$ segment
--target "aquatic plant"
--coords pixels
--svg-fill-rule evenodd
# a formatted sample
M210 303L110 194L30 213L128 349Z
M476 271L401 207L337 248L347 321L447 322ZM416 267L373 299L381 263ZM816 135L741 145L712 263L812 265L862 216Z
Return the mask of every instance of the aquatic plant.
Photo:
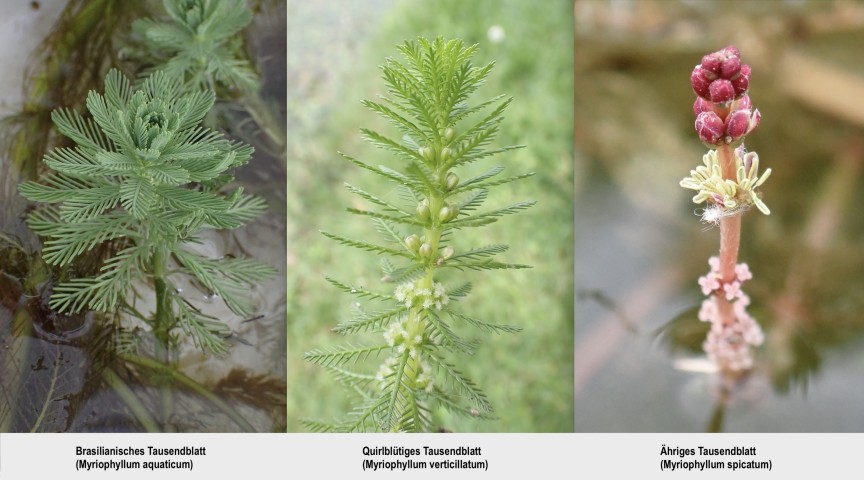
M737 263L741 232L741 215L753 206L766 215L771 214L757 190L771 174L770 168L759 174L759 156L754 152L747 152L742 142L758 125L762 114L753 106L748 94L751 66L741 63L739 50L732 45L704 56L691 75L691 85L697 96L693 109L696 116L695 128L700 140L711 150L703 156L703 163L679 183L682 187L698 191L692 200L696 203L708 202L702 217L703 222L720 226L720 256L710 257L710 272L698 280L703 293L707 295L698 314L700 320L710 322L711 328L703 346L710 359L725 373L733 376L752 367L753 363L751 348L762 344L764 338L760 326L746 310L750 300L741 288L742 283L753 278L746 263Z
M333 422L304 420L312 431L357 431L414 432L432 430L435 405L469 417L494 418L493 408L480 387L462 373L450 355L473 355L479 342L461 338L454 327L458 324L472 326L488 334L519 332L521 328L478 320L460 311L456 305L471 292L471 283L454 277L461 272L528 268L524 265L496 262L493 257L508 250L508 246L498 243L466 249L459 244L461 230L484 226L534 205L530 200L479 212L491 189L533 175L527 174L495 179L505 167L494 165L483 173L465 178L464 169L474 163L523 146L491 147L511 99L502 95L471 105L468 100L489 76L494 64L476 67L471 60L478 47L439 37L432 41L422 38L398 46L402 59L389 58L381 68L389 96L362 104L395 126L402 136L401 142L370 129L361 129L362 137L375 147L394 155L400 161L395 167L375 166L341 153L347 161L388 181L399 194L395 201L346 183L346 188L361 199L367 208L347 208L350 213L369 219L387 243L381 244L322 231L332 241L379 255L383 273L382 282L392 286L382 293L328 278L336 288L369 302L352 306L352 319L338 324L333 331L342 335L379 334L379 342L368 345L350 343L342 347L315 349L304 354L308 361L326 368L357 397L356 407L346 416ZM376 372L357 372L345 366L383 357Z
M215 89L217 84L248 91L257 91L261 85L257 75L243 55L242 42L238 34L252 21L252 14L243 0L164 0L163 5L170 19L161 20L153 18L141 19L133 23L133 30L144 38L144 51L150 58L153 65L145 73L162 70L171 76L182 78L187 85L197 88Z
M241 187L226 196L218 190L234 178L226 171L246 163L252 154L251 147L224 139L220 133L198 126L215 100L212 91L181 95L182 87L176 78L160 73L147 78L139 90L133 90L128 79L113 69L105 79L105 95L91 91L87 103L92 119L66 109L55 110L53 119L60 132L77 143L75 148L54 148L43 160L55 172L42 177L41 183L30 181L21 184L20 193L29 200L57 206L35 210L28 218L28 225L46 239L41 256L47 263L61 268L100 243L116 239L121 248L94 277L74 278L56 286L49 306L63 313L76 313L86 308L107 312L132 307L129 286L140 280L155 284L157 303L153 329L164 345L171 344L169 333L175 323L194 338L199 347L215 353L225 353L226 325L194 309L171 284L171 275L191 275L222 299L231 310L239 315L249 315L254 311L244 295L249 286L274 274L273 268L240 258L206 259L184 248L196 241L199 231L209 228L237 228L266 209L263 200L243 194Z
M4 179L17 195L20 180L36 179L20 186L20 192L46 205L27 207L27 224L44 238L41 247L35 235L0 235L3 251L16 253L10 285L4 284L3 306L17 313L0 323L4 345L0 386L0 431L56 431L126 427L106 411L121 408L132 417L134 427L149 431L202 428L194 408L218 411L243 431L261 430L254 417L245 418L232 405L236 402L272 413L277 431L284 422L284 381L234 368L224 378L204 385L182 373L178 357L194 343L201 352L222 356L235 343L244 341L229 328L231 314L214 318L205 303L224 304L240 318L255 318L248 290L276 270L251 260L205 253L196 243L216 234L205 231L236 228L264 211L264 201L231 188L233 169L247 163L253 148L224 138L219 130L235 136L250 97L258 95L198 61L188 72L164 72L174 54L132 31L133 21L147 16L164 18L164 11L183 13L190 22L200 9L198 53L205 59L212 53L232 67L242 67L248 84L257 87L258 79L246 58L244 36L237 33L252 19L245 2L121 2L117 0L71 0L28 68L25 106L20 114L2 120L0 143L15 168ZM78 417L76 409L92 408L91 401L100 402L101 415ZM9 201L15 225L24 199ZM147 74L130 81L116 71ZM201 68L208 82L189 81L198 75ZM240 392L251 388L260 394L253 398ZM94 398L108 386L113 394ZM251 137L248 141L259 149L261 141ZM254 131L256 121L242 123ZM122 143L112 134L129 136Z
M211 90L185 94L181 80L159 72L147 78L137 90L118 70L111 70L106 77L104 95L91 90L86 103L92 118L61 108L51 115L59 132L75 142L75 147L54 148L43 158L53 172L20 185L20 193L29 200L49 204L30 213L27 221L30 228L44 238L42 257L48 264L59 267L65 280L54 286L49 306L60 313L73 314L89 309L106 313L124 312L145 321L153 334L155 355L164 366L172 364L172 352L179 344L178 328L204 351L220 354L228 352L231 329L220 319L208 315L191 303L173 283L181 275L193 278L240 316L251 316L255 309L246 296L252 285L275 274L274 268L246 258L205 258L190 249L204 229L235 229L264 212L264 200L244 194L241 187L227 194L222 190L233 178L229 170L247 163L253 148L224 138L222 134L199 126L216 98ZM107 241L118 247L94 276L78 276L69 266L79 256ZM135 285L151 285L155 292L155 311L143 313L136 304ZM170 403L166 392L163 408Z

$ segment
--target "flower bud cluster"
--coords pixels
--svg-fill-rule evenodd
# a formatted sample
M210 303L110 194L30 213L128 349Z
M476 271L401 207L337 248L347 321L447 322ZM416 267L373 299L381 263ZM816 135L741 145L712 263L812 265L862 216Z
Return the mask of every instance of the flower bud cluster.
M431 369L426 361L422 359L422 349L424 344L437 345L434 339L426 337L422 327L406 317L397 322L393 322L385 332L384 337L388 345L394 348L393 355L383 362L376 374L376 380L381 383L382 388L386 387L385 380L394 373L394 369L407 352L408 360L407 368L418 369L414 376L414 387L419 390L431 391L433 387Z
M761 116L758 110L753 108L751 100L747 94L751 71L749 65L741 65L738 48L730 46L718 51L704 56L701 63L695 67L691 75L691 86L698 97L693 105L694 115L696 116L695 127L701 141L709 147L739 143L758 126Z
M714 103L725 103L741 97L748 90L751 70L749 65L742 65L740 59L740 51L734 46L730 45L723 49L704 56L700 64L696 66L691 74L691 85L695 93L699 96Z
M394 295L397 301L404 304L406 308L411 308L416 306L420 306L424 309L435 309L439 311L449 303L449 297L446 293L444 286L436 281L431 288L419 288L416 282L405 282L396 287Z
M406 349L411 351L412 357L414 354L413 350L424 344L424 336L422 330L415 333L410 326L407 319L402 319L401 321L391 323L389 327L384 333L384 337L390 347L398 347L402 350L397 353L403 353Z
M442 164L446 163L452 156L452 150L448 147L443 147L440 151L436 152L432 147L426 146L419 148L417 152L422 159L427 163L431 165Z
M430 365L425 360L418 363L418 374L414 380L414 388L420 390L424 390L427 392L431 392L434 386L431 372L432 372Z
M752 109L749 96L745 95L739 99L732 102L729 108L724 109L718 108L715 104L698 97L693 108L696 115L695 128L700 139L708 147L737 143L741 141L757 127L761 119L761 115L758 109Z
M444 202L444 205L437 211L437 219L441 224L446 223L454 219L459 215L460 211L458 206ZM419 219L426 222L432 218L432 212L430 208L428 199L422 199L416 208L416 213ZM455 178L454 185L458 183L458 177L454 177L448 177L448 179Z
M751 301L741 288L743 282L753 277L746 263L736 264L734 280L727 282L722 281L719 270L720 259L713 256L709 261L711 269L707 275L699 278L699 283L703 292L710 297L703 301L698 316L699 320L712 323L709 333L703 346L710 359L724 370L741 371L751 368L753 364L751 348L761 345L764 341L764 335L757 322L746 310ZM718 302L724 301L717 297L721 294L731 305L735 320L731 322L723 320Z
M723 282L719 270L720 261L718 257L714 256L709 259L709 265L711 269L708 274L699 278L698 282L704 295L708 295L721 290L728 301L732 301L744 295L740 285L745 281L752 279L752 275L747 264L743 263L737 264L735 268L735 279L728 282Z
M419 349L415 348L410 348L400 345L397 349L396 353L383 361L376 373L375 378L379 383L381 389L387 389L387 379L395 373L395 370L407 348L409 352L409 362L407 368L413 368L417 370L413 381L415 389L431 392L434 386L432 375L432 370L428 362L422 359Z

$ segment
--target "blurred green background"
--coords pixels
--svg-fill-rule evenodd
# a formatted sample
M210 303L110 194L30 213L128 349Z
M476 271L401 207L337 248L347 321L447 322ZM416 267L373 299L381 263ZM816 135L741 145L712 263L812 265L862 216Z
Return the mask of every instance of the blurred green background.
M537 206L490 226L460 234L460 244L509 243L511 247L500 260L534 266L527 270L465 273L475 288L459 308L477 319L523 327L521 334L486 336L474 357L450 356L454 363L486 392L500 419L492 421L466 419L436 412L436 424L453 432L573 432L573 9L568 0L542 2L441 0L436 2L383 0L310 2L288 1L288 265L288 431L304 431L300 418L330 420L349 411L349 394L322 368L304 362L304 351L357 341L359 336L341 337L330 329L347 318L353 297L338 291L324 280L325 276L386 293L393 286L380 284L379 260L375 255L340 245L320 235L319 229L358 239L376 239L372 222L344 211L358 201L341 186L345 181L378 195L393 196L394 188L337 156L339 150L371 164L393 164L394 158L361 142L358 129L365 126L393 135L393 130L359 102L385 92L378 67L386 57L397 55L395 45L420 36L458 38L481 45L474 64L497 63L487 83L474 98L475 103L502 93L514 96L495 145L525 144L527 148L482 161L478 168L502 163L506 176L533 171L537 176L492 190L486 208L528 199L538 200ZM458 331L467 338L480 338L480 331L464 329ZM376 371L378 362L369 361L368 371Z

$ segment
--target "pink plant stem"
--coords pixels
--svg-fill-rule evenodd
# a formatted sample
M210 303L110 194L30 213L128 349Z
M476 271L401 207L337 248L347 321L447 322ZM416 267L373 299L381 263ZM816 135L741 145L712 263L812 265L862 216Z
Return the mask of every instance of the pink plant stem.
M735 266L736 268L740 242L741 224L741 215L734 215L722 218L720 225L720 234L719 271L722 283L730 283L736 279ZM723 145L718 148L723 178L727 179L736 180L736 170L733 150L729 145ZM725 325L732 324L735 320L732 304L726 298L721 288L716 292L719 314Z

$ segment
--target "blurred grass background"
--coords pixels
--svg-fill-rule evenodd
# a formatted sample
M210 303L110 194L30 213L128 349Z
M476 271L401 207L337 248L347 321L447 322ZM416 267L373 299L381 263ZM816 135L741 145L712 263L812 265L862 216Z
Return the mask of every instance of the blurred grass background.
M340 292L325 281L325 276L386 293L393 286L380 284L379 260L375 255L339 245L319 235L321 229L349 237L375 240L377 235L369 221L344 211L358 201L342 187L344 181L379 195L394 196L394 188L338 157L338 150L372 164L393 164L393 158L361 142L358 129L366 126L394 136L393 129L360 105L360 101L385 92L378 67L386 57L396 55L395 45L420 36L454 38L481 45L474 64L497 63L491 76L472 101L478 102L502 93L514 96L495 145L525 144L527 148L482 161L480 168L502 163L505 176L534 171L535 177L491 190L486 208L528 199L539 201L532 209L481 229L459 234L459 245L511 244L500 260L533 265L529 270L467 273L462 277L473 282L474 290L460 306L461 311L481 320L522 326L521 334L486 337L474 357L451 357L456 364L487 393L500 419L492 421L466 419L436 412L436 424L455 432L565 432L573 430L573 8L569 0L546 1L540 4L521 0L358 1L288 2L288 264L288 431L304 431L299 418L330 420L349 411L349 394L322 368L305 363L303 352L358 340L357 336L343 338L329 329L347 318L353 297ZM458 331L468 338L480 337L480 331L464 329ZM493 25L503 29L504 37L489 34ZM377 370L377 362L369 361L368 371Z

